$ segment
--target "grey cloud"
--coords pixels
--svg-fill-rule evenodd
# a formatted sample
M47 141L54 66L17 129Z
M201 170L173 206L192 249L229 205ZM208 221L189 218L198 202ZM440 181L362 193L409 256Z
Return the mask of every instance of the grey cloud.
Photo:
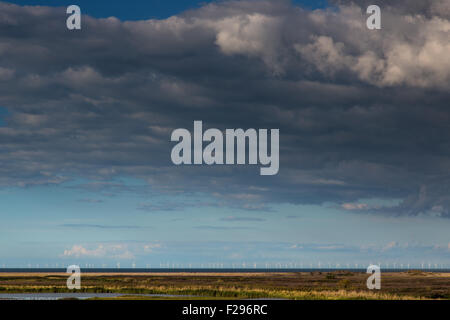
M202 225L201 226L197 226L193 228L205 230L246 230L251 229L253 228L247 227L241 227L235 226L237 227L218 226Z
M240 217L231 216L227 217L220 219L221 221L234 222L261 222L266 221L266 219L254 217Z
M120 226L102 225L98 224L62 224L61 227L72 228L77 228L75 229L81 228L85 228L104 229L147 229L150 227L136 226L132 226L128 225Z
M443 182L421 186L419 190L409 195L397 205L391 206L369 206L365 204L343 204L344 209L348 210L393 215L414 215L427 214L440 217L450 217L450 191L447 183L441 183Z
M103 203L104 201L100 199L88 199L84 198L86 199L80 199L77 201L82 202L95 204L99 203Z
M339 5L348 5L350 4L361 7L366 8L370 5L375 4L379 6L383 9L394 10L401 13L406 14L421 14L429 17L434 16L450 17L450 3L446 0L398 0L394 1L386 0L379 0L375 1L367 0L330 0L330 2Z
M179 199L175 197L173 199L165 201L160 201L152 203L143 203L139 204L138 209L141 210L150 212L173 211L178 211L176 212L182 211L188 208L196 208L214 206L217 204L207 202L191 201Z
M446 196L449 186L449 100L450 75L448 30L450 23L444 9L437 10L444 2L425 2L430 6L422 7L416 2L414 11L423 15L411 15L402 4L383 8L383 28L380 32L365 29L366 14L363 8L345 2L336 10L309 11L294 7L287 1L231 1L210 4L169 19L132 22L84 17L82 32L70 32L64 27L65 9L24 7L0 3L0 104L9 110L0 127L0 185L21 187L64 183L80 176L91 181L78 187L106 193L131 192L149 194L160 192L187 196L195 194L211 195L213 206L229 206L254 211L269 210L273 203L350 203L369 198L405 199L391 214L416 214L433 211L449 217L450 204ZM280 174L273 177L259 177L257 167L175 167L170 162L170 132L175 128L192 128L193 121L201 119L208 128L280 128ZM142 204L142 210L181 210L181 205ZM125 176L142 179L147 186L130 186L115 180ZM421 190L427 190L425 201Z

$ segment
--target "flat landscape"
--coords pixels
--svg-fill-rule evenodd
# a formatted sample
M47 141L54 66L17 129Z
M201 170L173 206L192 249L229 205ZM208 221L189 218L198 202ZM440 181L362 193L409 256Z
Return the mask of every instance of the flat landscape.
M61 273L0 273L0 293L4 299L5 294L20 294L27 293L37 295L47 293L119 293L124 295L112 297L112 299L175 299L179 298L198 299L250 299L267 298L290 299L380 299L399 300L430 299L450 299L450 273L425 272L412 270L405 272L382 273L381 284L381 290L367 290L366 281L369 275L365 273L345 271L322 272L246 273L83 273L81 279L81 290L67 290L66 283L69 274Z

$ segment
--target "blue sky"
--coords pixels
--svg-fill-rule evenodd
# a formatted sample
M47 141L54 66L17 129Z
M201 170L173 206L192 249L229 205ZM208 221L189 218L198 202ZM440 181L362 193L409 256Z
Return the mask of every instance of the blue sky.
M384 79L381 75L373 78L353 66L354 61L371 61L365 52L360 57L342 56L347 45L357 51L368 46L366 33L348 37L349 31L338 31L348 21L324 11L309 16L310 10L328 7L325 1L293 1L308 10L298 20L291 8L273 6L279 17L269 20L270 9L257 7L259 15L249 15L247 23L256 23L251 29L235 28L241 18L222 19L223 10L200 11L205 2L193 1L8 1L20 5L64 6L77 3L85 13L97 18L115 16L122 20L160 19L162 24L120 24L109 20L90 25L79 34L52 33L65 14L55 10L34 15L23 8L25 18L11 8L11 20L0 22L7 24L18 19L13 29L4 28L5 47L18 49L15 54L0 50L0 80L6 87L0 91L0 221L0 267L14 267L71 265L120 267L173 266L231 266L352 267L380 263L385 266L450 265L449 210L445 123L441 123L448 95L428 69L419 85L412 80L420 77L415 64L412 77ZM174 167L170 162L170 131L176 126L188 126L203 116L206 124L223 129L230 127L279 127L281 132L280 173L277 177L259 177L255 168ZM353 7L345 12L356 21L365 21ZM164 22L167 17L185 13L187 20ZM188 24L209 15L217 17L194 27ZM248 7L231 8L245 16ZM432 110L424 116L424 103ZM438 93L430 98L427 89Z
M437 257L435 252L446 248L436 248L436 244L445 244L448 239L448 219L432 219L425 217L382 217L344 212L332 205L278 205L264 213L214 206L199 207L194 204L208 198L203 195L184 197L165 196L158 194L125 193L107 196L95 191L77 190L82 181L51 187L11 188L0 191L3 221L1 228L0 265L14 267L60 266L75 263L82 265L115 267L119 263L121 267L174 266L185 267L240 266L276 267L279 263L285 266L309 267L340 266L363 266L367 264L380 262L386 266L409 264L418 266L423 263L446 264L445 256ZM142 210L142 204L159 204L162 208L150 211ZM119 182L139 189L143 182L123 180ZM167 202L182 204L171 209L164 206Z

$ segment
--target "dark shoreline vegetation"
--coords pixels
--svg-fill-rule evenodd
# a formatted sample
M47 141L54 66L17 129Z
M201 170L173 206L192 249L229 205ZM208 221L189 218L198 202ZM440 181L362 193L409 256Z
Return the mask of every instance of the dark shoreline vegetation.
M382 273L382 289L373 291L366 288L366 281L369 275L364 273L347 271L319 272L265 273L177 273L155 274L130 273L126 274L88 273L82 274L81 282L82 290L69 290L66 286L67 274L61 273L43 274L29 273L0 273L0 294L31 293L118 293L130 295L137 294L161 294L185 296L190 296L195 299L210 298L242 299L255 298L312 299L450 299L450 273L444 273L417 271L412 270L407 272ZM120 297L117 299L129 299L133 297ZM146 297L134 297L137 299Z

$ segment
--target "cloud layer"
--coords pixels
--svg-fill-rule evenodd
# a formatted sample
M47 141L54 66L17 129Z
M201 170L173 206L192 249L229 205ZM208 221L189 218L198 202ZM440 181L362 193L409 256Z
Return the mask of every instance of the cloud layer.
M448 1L397 1L395 5L382 5L382 31L367 30L365 8L344 0L334 9L308 11L294 6L287 1L231 1L215 3L163 20L124 22L114 18L102 19L83 17L82 31L72 32L65 29L65 8L23 7L0 3L0 105L9 111L0 128L0 185L5 186L29 186L64 183L81 177L106 188L117 177L131 177L145 180L149 189L173 193L201 193L210 195L220 205L236 206L251 210L266 210L272 203L325 203L353 204L362 199L379 198L404 200L396 207L351 207L355 210L394 214L433 214L450 217L450 142L448 101L450 97L450 27ZM170 161L170 132L177 127L191 128L194 120L202 120L205 126L220 128L280 128L280 173L274 177L259 177L256 167L174 167Z

